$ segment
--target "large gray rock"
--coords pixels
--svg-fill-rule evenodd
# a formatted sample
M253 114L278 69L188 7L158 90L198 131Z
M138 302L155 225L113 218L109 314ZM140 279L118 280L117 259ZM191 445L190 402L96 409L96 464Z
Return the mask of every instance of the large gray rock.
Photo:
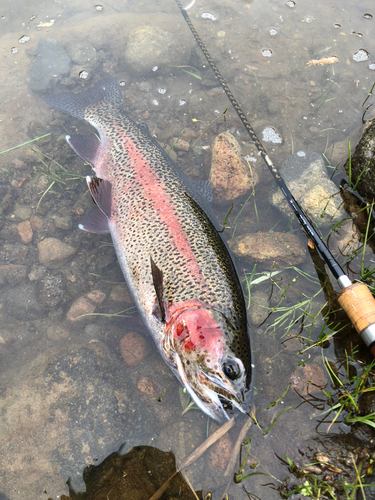
M361 139L351 157L351 171L352 185L356 184L358 178L360 177L356 188L360 195L370 203L375 199L375 121L373 121L365 130ZM346 161L345 168L346 171L349 176L349 160Z
M149 422L145 428L143 405L133 398L126 370L113 354L100 341L90 345L55 349L47 353L40 353L32 362L25 364L17 374L17 381L0 394L0 411L2 418L0 441L2 452L0 459L0 493L16 500L31 498L41 500L47 497L43 490L48 492L49 499L68 491L65 483L69 477L74 489L83 489L82 473L84 468L97 460L102 460L126 441L129 446L140 441L146 441L153 430Z
M29 88L34 91L41 92L46 90L54 86L56 82L60 81L62 77L69 75L71 64L71 60L65 50L56 39L48 38L42 38L38 44L38 52L31 69L30 76Z
M290 155L283 163L279 171L294 197L305 213L312 221L316 227L325 228L330 228L346 217L346 213L342 206L342 199L338 188L330 179L327 173L323 157L319 154L307 151L305 152L300 152ZM280 189L275 189L271 195L271 203L282 212L290 217L293 213Z
M185 44L179 37L171 33L151 25L147 26L139 27L130 34L125 52L125 57L126 63L134 73L148 73L153 70L159 73L164 72L175 66L186 65L190 59L191 55L190 46Z

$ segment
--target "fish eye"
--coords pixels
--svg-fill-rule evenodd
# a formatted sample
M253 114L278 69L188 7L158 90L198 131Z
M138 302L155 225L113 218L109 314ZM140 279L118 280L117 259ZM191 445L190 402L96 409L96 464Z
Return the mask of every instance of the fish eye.
M241 372L239 366L235 361L231 360L228 360L223 363L222 367L223 371L227 378L231 380L235 380L239 377Z

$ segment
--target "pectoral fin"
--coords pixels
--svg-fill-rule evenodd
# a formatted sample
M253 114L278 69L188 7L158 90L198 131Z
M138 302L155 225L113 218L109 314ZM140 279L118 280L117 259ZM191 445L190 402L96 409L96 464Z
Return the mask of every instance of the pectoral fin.
M153 311L153 315L160 321L164 323L166 315L165 312L165 302L164 293L163 276L163 272L155 263L151 257L150 257L152 277L157 299Z

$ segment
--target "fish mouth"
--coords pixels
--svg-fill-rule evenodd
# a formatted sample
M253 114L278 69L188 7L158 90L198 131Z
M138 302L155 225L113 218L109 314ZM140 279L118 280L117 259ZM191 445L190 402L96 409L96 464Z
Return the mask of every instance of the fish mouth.
M235 407L242 413L246 413L244 406L244 398L242 392L231 387L226 383L215 373L203 371L196 366L191 369L187 370L179 354L175 353L175 359L176 369L179 378L193 400L199 408L213 419L221 423L231 418L226 411Z

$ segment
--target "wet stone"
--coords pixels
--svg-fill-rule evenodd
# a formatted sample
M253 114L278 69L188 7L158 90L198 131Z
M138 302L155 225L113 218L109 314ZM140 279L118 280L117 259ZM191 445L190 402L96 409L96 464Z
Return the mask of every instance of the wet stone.
M55 341L69 337L69 333L66 329L59 325L50 325L47 330L47 338L48 338Z
M64 48L57 40L50 38L41 38L38 44L37 55L33 63L30 74L30 79L29 88L34 91L41 92L53 87L56 83L60 81L62 77L69 74L71 65L71 60Z
M61 266L64 264L76 253L77 249L70 246L59 240L55 238L46 238L38 244L39 262L44 265L51 268L56 268Z
M115 285L111 290L109 298L113 301L116 302L125 303L129 305L134 305L134 303L129 291L126 285L122 285Z
M33 233L30 221L27 220L19 224L17 228L20 236L23 243L27 244L31 242L33 238Z
M289 156L282 165L279 171L294 197L305 213L312 221L316 227L325 228L330 228L336 223L348 216L342 206L342 200L337 187L330 179L327 173L323 157L319 154L307 151L301 151ZM286 215L295 217L293 212L281 191L276 187L270 196L270 203Z
M212 147L211 167L209 177L215 197L215 202L220 203L224 203L232 201L245 194L257 183L258 179L254 171L251 173L249 168L242 163L241 158L241 149L237 141L233 135L228 132L225 132L218 135L215 140Z
M351 172L353 184L357 184L356 188L360 195L366 199L370 204L375 197L375 123L373 120L365 130L354 152L351 153ZM349 159L344 166L347 174L349 169Z
M219 469L225 471L230 460L233 452L233 443L228 433L222 436L210 449L209 456L210 454L210 463L211 467L215 469Z
M257 261L258 265L269 268L272 267L280 268L289 265L297 265L304 261L306 256L306 251L305 247L298 237L292 234L271 232L273 233L263 233L259 232L254 234L239 236L229 240L228 245L233 254L251 264Z
M290 378L291 387L294 391L300 395L305 396L307 395L321 392L321 388L324 388L326 384L325 376L322 368L318 365L314 363L308 363L303 366L297 366L294 370Z
M188 64L191 56L191 51L189 43L186 43L181 37L154 26L150 25L139 27L130 34L128 40L125 52L125 60L127 65L129 65L131 70L136 73L149 73L152 69L157 67L157 74L167 71L173 66Z
M30 218L32 214L32 210L30 206L24 205L16 204L14 209L14 213L15 217L19 218L25 221L26 220L30 219Z
M39 280L38 285L37 300L41 307L48 309L53 307L59 304L63 304L67 301L65 280L62 276L56 275L48 275Z
M193 493L180 473L176 474L176 467L175 458L172 452L165 452L149 446L135 446L127 454L113 453L97 466L90 466L85 469L83 475L86 486L86 493L79 493L80 500L102 500L111 498L125 500L145 500L150 498L164 485L167 478L172 478L168 483L162 498L173 500L181 499L188 500L202 500L201 492ZM61 500L72 500L77 497L76 492L72 491L69 497L61 496Z
M139 334L135 332L129 332L121 339L120 344L120 349L124 362L128 366L134 366L140 363L146 356L148 352L148 345L146 340Z
M64 230L69 230L71 229L73 225L72 218L69 216L66 216L62 217L55 217L54 222L56 228Z
M15 285L21 283L25 278L27 274L27 266L10 264L8 265L0 266L0 285L1 285L7 282L11 285Z
M43 311L36 298L36 285L29 283L16 286L9 289L4 289L1 295L1 300L4 304L4 308L8 314L22 321L32 320L40 318L43 314Z
M75 41L66 45L66 50L72 61L77 64L92 69L96 67L98 63L98 53L93 45L86 41Z
M69 321L81 321L85 319L85 315L88 315L93 313L97 310L97 306L101 304L105 298L105 294L99 291L95 290L90 292L85 295L80 297L73 303L68 312L66 316Z

